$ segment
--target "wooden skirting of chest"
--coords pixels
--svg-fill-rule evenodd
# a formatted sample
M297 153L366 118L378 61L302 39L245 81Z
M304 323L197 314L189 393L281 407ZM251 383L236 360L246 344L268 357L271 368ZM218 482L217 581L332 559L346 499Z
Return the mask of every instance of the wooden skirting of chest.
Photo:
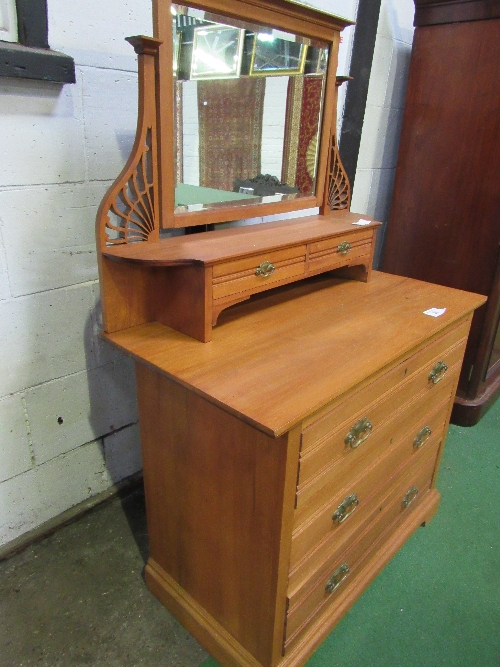
M222 665L229 667L279 667L302 665L413 531L433 517L440 499L435 484L473 309L483 302L483 297L376 272L368 283L322 277L270 291L223 313L210 343L202 343L154 322L104 336L135 359L150 545L146 576L147 586ZM439 318L423 314L431 307L446 309Z

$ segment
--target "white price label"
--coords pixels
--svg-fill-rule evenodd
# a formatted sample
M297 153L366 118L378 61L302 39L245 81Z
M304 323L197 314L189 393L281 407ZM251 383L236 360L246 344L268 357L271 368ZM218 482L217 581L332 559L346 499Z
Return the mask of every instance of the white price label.
M423 312L423 314L433 317L437 318L444 314L446 312L446 308L431 308Z

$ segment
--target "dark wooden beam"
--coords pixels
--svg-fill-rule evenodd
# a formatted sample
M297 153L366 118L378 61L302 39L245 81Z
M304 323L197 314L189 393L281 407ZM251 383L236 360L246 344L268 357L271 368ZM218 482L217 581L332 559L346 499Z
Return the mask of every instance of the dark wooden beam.
M61 83L75 83L75 68L73 59L65 54L50 50L48 40L47 0L16 0L18 27L18 43L0 42L0 76L6 77L42 80Z
M380 10L381 0L359 0L350 71L351 80L347 83L347 87L343 118L339 143L339 152L352 188L354 184L366 106L367 97Z

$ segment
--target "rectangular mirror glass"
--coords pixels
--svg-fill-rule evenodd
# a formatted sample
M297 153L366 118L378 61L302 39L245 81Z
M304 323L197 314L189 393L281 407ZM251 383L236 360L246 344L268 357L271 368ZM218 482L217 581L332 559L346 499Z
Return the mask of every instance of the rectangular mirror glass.
M232 19L182 5L173 5L172 18L174 53L174 134L175 212L199 211L208 208L280 201L310 196L316 194L316 175L328 56L328 44L271 28Z

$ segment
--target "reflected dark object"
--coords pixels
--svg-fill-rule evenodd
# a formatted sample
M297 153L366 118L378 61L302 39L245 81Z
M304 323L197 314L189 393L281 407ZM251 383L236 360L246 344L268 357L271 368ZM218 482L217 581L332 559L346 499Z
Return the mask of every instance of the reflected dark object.
M307 50L307 56L304 71L305 74L319 74L321 75L326 74L328 61L328 49L309 46Z
M298 29L299 24L281 24L274 26L257 22L257 17L233 17L197 7L173 4L172 32L175 105L173 109L175 214L194 213L216 208L234 209L235 218L238 206L284 203L293 198L299 208L306 208L303 199L317 197L320 159L320 136L326 99L326 82L331 42L316 35L306 34ZM255 182L235 188L235 181L251 179L257 175L273 175L273 181L255 188Z
M241 192L243 187L243 192L251 190L255 196L264 196L280 194L291 194L299 192L299 188L288 185L285 183L281 183L278 178L269 174L261 174L251 179L247 179L243 180L235 178L233 190L235 192Z

